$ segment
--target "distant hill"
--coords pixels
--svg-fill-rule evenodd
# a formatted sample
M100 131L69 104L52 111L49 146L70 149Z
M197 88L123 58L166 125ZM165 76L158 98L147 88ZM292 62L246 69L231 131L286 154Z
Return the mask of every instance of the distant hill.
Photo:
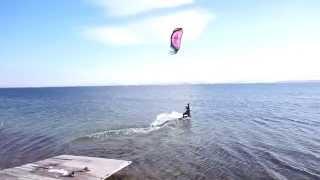
M279 81L276 83L320 83L320 80L292 80L290 81Z

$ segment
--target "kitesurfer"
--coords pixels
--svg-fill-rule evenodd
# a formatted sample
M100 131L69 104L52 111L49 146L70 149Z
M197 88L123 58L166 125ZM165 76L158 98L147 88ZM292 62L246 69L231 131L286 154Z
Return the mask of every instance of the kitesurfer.
M185 105L186 110L183 114L183 118L187 117L191 117L190 110L190 104L188 103L186 107Z

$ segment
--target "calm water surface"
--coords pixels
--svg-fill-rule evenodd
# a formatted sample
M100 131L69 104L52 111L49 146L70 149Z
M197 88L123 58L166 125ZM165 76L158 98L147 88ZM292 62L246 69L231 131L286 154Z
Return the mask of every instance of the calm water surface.
M61 154L85 155L128 160L134 161L132 165L115 175L113 179L251 179L320 179L320 84L312 83L294 84L209 85L153 86L93 87L53 88L0 89L0 168L6 168L11 167ZM192 120L188 121L175 120L176 112L183 112L184 104L191 102L192 114ZM167 120L166 124L160 125Z

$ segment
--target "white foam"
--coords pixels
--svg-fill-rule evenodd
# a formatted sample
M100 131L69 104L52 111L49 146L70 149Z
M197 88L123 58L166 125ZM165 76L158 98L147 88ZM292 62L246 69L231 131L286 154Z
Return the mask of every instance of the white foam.
M114 130L108 130L92 134L87 137L95 138L99 138L109 136L127 136L137 134L147 134L151 132L159 129L161 127L149 127L145 128L130 128Z
M155 121L151 123L151 127L161 126L165 124L170 121L174 120L178 120L177 119L182 117L182 113L176 112L174 111L170 113L162 113L158 115L157 116L156 120Z
M86 137L95 138L101 138L111 136L127 136L137 134L147 134L160 129L166 126L170 121L174 121L182 117L182 114L174 111L170 113L162 113L157 115L156 120L151 123L149 127L143 128L129 128L112 130L108 130L100 132L95 133L88 136Z

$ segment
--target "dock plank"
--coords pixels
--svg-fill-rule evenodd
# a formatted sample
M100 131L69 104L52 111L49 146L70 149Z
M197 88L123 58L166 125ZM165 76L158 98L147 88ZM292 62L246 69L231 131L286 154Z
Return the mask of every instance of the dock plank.
M64 155L60 155L47 159L32 163L27 164L17 167L6 169L0 171L0 179L3 180L98 180L105 179L109 177L113 174L117 172L131 164L131 162L122 160L109 159L93 157L80 156ZM67 172L69 173L74 172L74 177L65 177ZM89 168L87 172L85 168Z

